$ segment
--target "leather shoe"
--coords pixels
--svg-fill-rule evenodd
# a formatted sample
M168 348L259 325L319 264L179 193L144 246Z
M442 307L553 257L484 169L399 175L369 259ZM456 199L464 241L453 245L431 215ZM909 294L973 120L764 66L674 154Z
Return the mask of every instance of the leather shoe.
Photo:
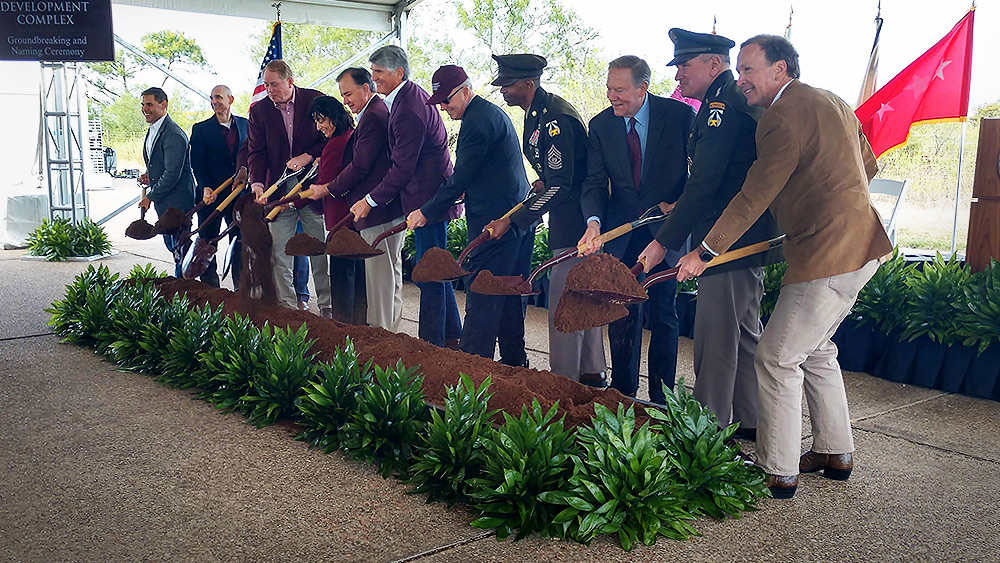
M784 476L767 474L766 486L770 491L773 497L777 499L791 499L795 494L799 480L798 475L792 476Z
M830 479L844 481L848 479L853 469L853 453L835 454L824 454L815 452L811 450L801 456L799 466L801 473L811 473L823 470L823 476Z
M327 319L333 319L333 312L332 308L322 308L321 311L321 316Z
M456 350L461 350L460 345L460 339L446 339L444 347L449 349Z
M756 428L746 428L740 427L733 433L733 438L749 441L756 441Z
M604 372L600 372L598 373L581 373L579 379L579 383L589 386L602 389L607 387L607 383Z

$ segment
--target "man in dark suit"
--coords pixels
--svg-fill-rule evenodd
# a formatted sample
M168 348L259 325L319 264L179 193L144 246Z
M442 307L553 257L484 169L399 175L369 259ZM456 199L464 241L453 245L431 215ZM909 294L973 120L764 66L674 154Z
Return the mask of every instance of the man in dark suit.
M167 115L168 97L161 88L151 87L141 93L141 110L149 126L143 146L143 157L148 171L140 176L140 183L148 186L145 197L140 201L140 206L147 210L152 203L157 215L162 215L168 208L173 207L185 212L193 208L195 197L195 186L191 168L187 134ZM163 238L166 248L172 252L178 241L176 236L164 234ZM180 262L175 264L175 277L182 277Z
M606 94L612 105L591 119L589 129L588 174L583 186L581 206L589 224L579 243L587 254L600 250L599 234L635 219L647 209L658 205L665 213L681 195L687 174L686 142L694 115L690 107L681 102L649 94L650 69L646 62L636 56L623 56L609 63ZM659 403L664 401L663 385L672 388L674 382L679 326L675 306L676 282L669 282L650 287L650 299L644 303L630 306L628 316L610 324L608 330L612 363L612 386L627 395L634 396L637 391L644 309L648 310L651 335L649 350L649 394L652 401ZM652 239L652 229L642 228L609 242L605 249L630 267Z
M435 194L442 183L453 171L447 141L447 133L440 115L434 106L427 105L428 94L409 79L409 66L406 53L396 45L387 45L376 50L369 58L373 79L389 110L388 137L391 165L381 181L350 208L356 220L364 219L371 210L399 199L404 216L422 206ZM451 282L417 284L420 289L419 337L438 346L457 347L462 332L461 321ZM432 223L414 230L415 253L418 260L428 248L446 248L447 220L457 218L461 211L460 206L452 206Z
M446 215L456 198L465 193L469 238L478 236L490 222L503 215L525 197L529 189L516 132L508 116L499 107L474 94L466 72L460 66L446 65L439 68L432 77L435 92L427 101L428 105L440 104L453 120L462 120L457 146L455 171L428 202L408 215L407 221L411 228L421 228L429 221ZM499 339L500 361L508 365L527 366L524 344L524 304L521 296L484 295L469 291L467 295L465 323L460 345L463 351L492 359ZM469 259L470 281L484 268L496 275L526 276L530 267L535 221L526 228L512 226L502 237L488 241L474 251Z
M756 155L754 136L759 109L749 107L729 68L729 50L736 44L731 40L718 34L696 33L674 28L668 33L675 46L675 58L667 65L677 65L677 80L684 96L703 100L688 142L691 171L683 192L671 215L659 228L656 237L642 254L647 269L660 264L666 248L677 248L689 235L696 241L702 240L728 203L739 190ZM694 341L695 397L713 413L723 427L737 421L740 425L735 437L752 440L756 437L757 413L757 380L753 365L756 346L763 328L758 314L763 290L763 266L780 258L780 252L756 255L710 269L699 279ZM777 237L776 225L770 213L766 211L734 246L741 247Z
M334 180L324 187L314 185L310 197L321 198L329 197L353 206L381 181L391 165L388 149L388 109L382 98L376 94L375 85L368 70L361 68L349 68L338 74L337 81L344 103L357 117L357 125L345 148L343 169ZM364 260L362 265L367 299L367 325L398 331L402 310L402 263L401 252L404 234L398 233L385 238L379 245L384 254ZM362 219L355 222L355 227L369 244L378 236L402 220L401 206L398 197L385 205L375 207Z
M321 153L327 139L317 130L310 114L312 100L324 94L319 91L295 86L290 67L282 59L275 59L265 66L263 76L268 98L252 105L249 112L248 159L251 187L259 200L265 188L278 179L286 168L295 171L309 166ZM273 242L272 258L279 301L292 309L298 305L293 283L293 257L285 254L285 244L294 235L297 222L301 221L305 233L321 241L325 240L326 234L321 203L315 200L284 209L269 226ZM328 318L332 317L332 305L328 261L323 257L310 261L320 312ZM271 201L286 195L286 185L270 196Z
M213 190L233 175L237 169L237 157L248 137L248 119L232 114L230 109L234 99L229 86L218 85L211 90L210 99L214 115L193 125L190 140L190 159L197 185L202 188L202 197L207 205L214 201ZM235 228L229 235L229 244L233 247L232 264L234 289L238 289L241 256L239 228ZM222 217L229 226L233 221L231 204L223 213L210 224L203 226L199 232L204 238L213 238L219 235ZM214 257L200 280L217 288L220 284L217 268L217 262ZM198 211L199 225L213 212L213 206L205 205Z

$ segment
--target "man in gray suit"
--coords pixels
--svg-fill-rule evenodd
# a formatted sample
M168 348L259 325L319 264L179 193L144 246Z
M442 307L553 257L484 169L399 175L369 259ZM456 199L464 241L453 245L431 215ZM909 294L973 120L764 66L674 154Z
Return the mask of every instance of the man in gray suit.
M159 217L171 206L186 212L194 206L195 196L195 184L190 162L187 134L167 115L167 94L160 88L152 87L143 91L141 97L141 109L149 128L144 142L143 157L148 171L139 177L140 183L148 186L145 197L138 204L147 210L152 203ZM163 234L165 245L171 252L179 241L177 236ZM175 277L182 277L181 267L178 262L175 266Z

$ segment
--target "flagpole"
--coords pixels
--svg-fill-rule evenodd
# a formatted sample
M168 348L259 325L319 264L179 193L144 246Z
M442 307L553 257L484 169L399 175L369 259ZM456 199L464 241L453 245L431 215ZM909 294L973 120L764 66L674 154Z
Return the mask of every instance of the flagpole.
M957 222L959 207L962 167L966 134L967 120L962 120L962 131L960 139L960 146L958 162L958 170L955 193L955 199L953 221L953 228L951 246L951 252L953 257L957 249Z

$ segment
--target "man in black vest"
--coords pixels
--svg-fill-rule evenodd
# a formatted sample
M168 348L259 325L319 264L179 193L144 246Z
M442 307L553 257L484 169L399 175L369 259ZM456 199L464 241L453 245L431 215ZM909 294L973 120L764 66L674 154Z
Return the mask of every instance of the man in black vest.
M229 86L217 85L211 90L211 105L215 115L193 125L190 140L190 150L191 164L200 194L208 204L214 201L212 191L235 173L239 154L242 147L244 163L248 130L248 122L246 118L232 114L230 109L234 99ZM229 235L229 245L235 245L231 259L234 289L238 289L241 261L239 228L235 228ZM225 219L227 226L232 224L234 205L230 205L223 213L200 231L200 235L205 238L214 238L220 232L221 218ZM220 284L216 261L214 257L200 280L217 288ZM211 205L206 205L198 211L199 223L205 220L215 208Z
M548 212L549 246L556 255L574 247L583 233L585 225L579 203L581 187L586 176L587 133L582 119L571 104L557 95L545 91L540 85L541 74L547 63L546 58L532 54L512 54L493 57L498 63L498 75L491 85L501 86L501 93L508 105L521 107L525 111L522 150L529 163L538 176L533 185L534 195L521 210L508 219L497 219L490 224L494 239L503 236L511 222L524 229L540 220ZM549 325L549 362L551 371L592 386L604 387L605 360L601 327L568 333L559 332L554 325L554 314L563 290L568 271L583 259L576 258L557 265L550 270L548 313Z

